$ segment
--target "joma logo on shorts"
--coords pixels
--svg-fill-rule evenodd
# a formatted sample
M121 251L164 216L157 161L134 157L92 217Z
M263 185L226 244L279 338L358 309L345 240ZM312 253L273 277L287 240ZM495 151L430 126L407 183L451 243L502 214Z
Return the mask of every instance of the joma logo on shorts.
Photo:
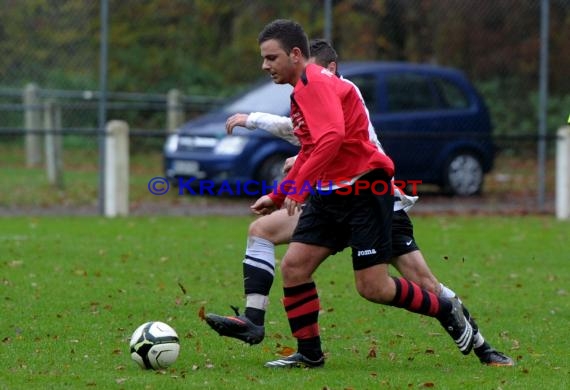
M365 250L362 250L358 251L357 256L364 256L373 255L377 253L375 249L369 249Z

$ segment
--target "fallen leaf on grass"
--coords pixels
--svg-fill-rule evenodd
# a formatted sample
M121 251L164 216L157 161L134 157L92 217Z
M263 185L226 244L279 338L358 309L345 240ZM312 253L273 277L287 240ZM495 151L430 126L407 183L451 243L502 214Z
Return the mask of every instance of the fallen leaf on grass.
M205 310L204 306L201 306L198 313L199 318L203 321L205 320Z
M86 271L82 269L76 269L73 271L76 276L85 276L83 277L87 276L87 271Z
M512 350L516 350L520 349L520 342L517 340L513 340L512 342L512 346L511 348Z
M294 353L295 353L296 350L294 348L286 346L281 346L277 353L282 356L289 356Z

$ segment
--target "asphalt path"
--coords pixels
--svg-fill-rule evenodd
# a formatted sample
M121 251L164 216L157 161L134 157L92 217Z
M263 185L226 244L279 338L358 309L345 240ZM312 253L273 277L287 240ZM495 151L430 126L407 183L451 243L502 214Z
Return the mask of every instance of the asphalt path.
M554 195L546 196L543 204L539 204L538 196L531 194L491 194L469 197L451 197L433 193L420 194L419 202L410 210L410 215L431 215L435 214L458 215L526 215L537 214L555 215ZM172 198L161 200L131 202L129 215L138 216L167 215L171 216L214 215L252 215L248 207L255 199L227 199L211 197L206 197L187 201ZM37 206L23 207L12 207L0 206L0 216L57 216L80 215L99 215L99 208L95 201L94 204L78 206L60 205L45 207Z

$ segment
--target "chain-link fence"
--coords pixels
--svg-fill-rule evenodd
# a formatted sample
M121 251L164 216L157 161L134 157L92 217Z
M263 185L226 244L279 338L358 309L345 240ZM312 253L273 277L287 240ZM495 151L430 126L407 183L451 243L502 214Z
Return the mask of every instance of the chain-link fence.
M107 75L106 118L126 120L130 127L131 201L132 210L162 210L187 200L151 196L146 188L149 178L163 175L162 149L167 133L181 123L220 104L221 99L262 76L256 38L263 25L275 18L286 16L300 21L312 37L329 34L342 59L428 62L457 67L466 73L486 99L495 126L494 139L499 151L492 172L486 176L483 195L469 199L444 197L430 187L424 188L423 204L451 205L455 209L532 212L552 210L554 202L554 153L557 128L564 125L570 111L570 54L566 48L570 38L570 0L530 1L501 0L496 1L342 0L321 2L322 8L291 1L130 1L118 2L67 0L57 1L30 0L23 2L8 1L0 11L0 130L0 179L5 190L0 197L0 209L36 212L41 208L67 212L94 212L100 202L100 111L101 44L108 43L108 60L103 71ZM548 96L544 134L539 134L541 95L541 3L548 5ZM60 148L61 177L51 175L46 151ZM546 143L544 167L539 160L539 142ZM101 4L108 4L109 20L101 20ZM108 24L108 37L101 37L102 25ZM327 4L332 7L329 20L325 20ZM210 206L215 200L202 200Z

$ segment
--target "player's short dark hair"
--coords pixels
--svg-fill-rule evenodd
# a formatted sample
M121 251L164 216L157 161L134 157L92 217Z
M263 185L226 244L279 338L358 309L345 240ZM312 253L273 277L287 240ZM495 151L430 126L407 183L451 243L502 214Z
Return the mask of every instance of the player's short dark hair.
M308 38L301 25L291 20L285 19L277 19L265 26L258 36L258 45L268 40L274 39L278 41L285 52L289 54L294 47L298 47L305 58L309 58L309 49Z
M321 66L326 67L332 62L338 62L338 57L337 53L334 49L329 42L324 39L314 39L310 41L310 57L314 57L317 64Z

